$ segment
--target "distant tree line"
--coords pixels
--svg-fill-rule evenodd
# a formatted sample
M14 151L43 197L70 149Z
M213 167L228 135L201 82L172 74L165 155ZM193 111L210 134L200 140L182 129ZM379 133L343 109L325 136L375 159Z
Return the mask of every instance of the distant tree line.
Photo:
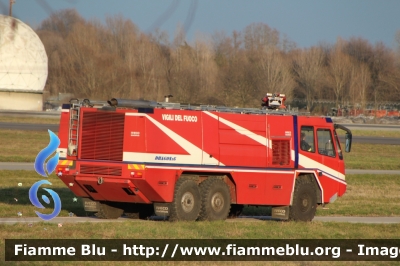
M323 99L333 101L335 105L344 104L359 105L362 109L367 102L400 101L400 31L395 35L399 49L393 51L381 43L371 45L367 40L360 38L345 40L339 38L335 44L323 44L303 49L296 48L296 44L280 36L278 31L262 23L255 23L248 26L242 31L235 31L229 35L222 32L196 38L193 44L186 43L184 31L179 27L172 42L167 34L163 32L148 34L140 31L136 25L120 16L106 18L105 23L94 20L88 21L84 19L74 10L61 10L43 21L36 31L45 45L49 61L49 75L45 90L51 95L62 93L72 93L74 97L105 100L114 97L163 101L166 94L173 94L173 102L184 102L245 107L260 107L260 99L268 92L286 93L289 102L295 99L302 99L307 110L313 111L316 101Z

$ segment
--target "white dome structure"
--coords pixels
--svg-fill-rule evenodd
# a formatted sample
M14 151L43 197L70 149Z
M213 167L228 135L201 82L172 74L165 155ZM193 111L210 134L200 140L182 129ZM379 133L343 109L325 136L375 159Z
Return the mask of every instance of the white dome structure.
M41 111L43 104L43 98L42 96L48 73L48 60L44 46L37 34L29 26L17 19L8 16L0 15L0 109L25 110L36 110Z

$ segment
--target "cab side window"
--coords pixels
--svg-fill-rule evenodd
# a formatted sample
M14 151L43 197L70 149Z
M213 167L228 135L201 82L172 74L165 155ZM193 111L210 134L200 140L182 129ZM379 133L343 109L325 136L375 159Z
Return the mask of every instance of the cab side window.
M304 151L311 152L315 152L314 135L314 128L311 126L303 126L301 127L300 138L300 149Z
M318 129L317 132L318 146L318 150L319 154L328 156L332 157L336 157L336 153L334 147L332 135L330 130L328 129Z

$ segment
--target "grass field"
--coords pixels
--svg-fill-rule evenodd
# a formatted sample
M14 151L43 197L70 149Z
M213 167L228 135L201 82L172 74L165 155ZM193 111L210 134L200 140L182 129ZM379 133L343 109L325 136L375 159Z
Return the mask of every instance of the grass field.
M348 186L344 197L339 198L336 202L326 205L327 209L317 208L317 215L322 216L338 215L341 216L400 216L400 180L397 175L348 175L347 180ZM31 203L28 196L29 190L32 185L43 178L34 171L8 171L4 170L0 172L0 217L18 217L18 212L22 213L21 219L32 217L36 217L35 210L38 210ZM68 217L70 213L79 216L91 215L85 212L82 207L82 203L80 198L74 200L75 196L53 173L48 179L53 185L42 186L52 189L59 194L62 204L62 210L59 216ZM243 214L246 215L270 215L270 210L265 207L246 207ZM47 208L39 211L43 213L52 213L52 205ZM43 201L43 206L47 206ZM21 186L17 185L21 182Z
M0 162L34 162L36 157L39 152L49 144L49 136L48 132L44 131L36 131L14 130L10 130L0 129L0 144L2 149L0 153Z
M31 117L27 117L9 116L1 116L0 118L0 122L19 123L23 123L42 124L59 124L60 117L58 116L53 117L55 118L51 118Z
M383 170L396 170L400 169L400 145L391 145L369 144L352 143L352 148L350 153L343 153L346 167L348 169L360 169ZM400 138L400 131L391 131L369 130L352 130L353 136L360 136L383 137ZM338 134L344 135L344 131L338 130ZM341 148L344 148L343 143Z
M347 169L360 169L383 170L400 170L400 145L389 145L367 144L361 144L353 143L352 148L350 153L343 153L344 157L345 165Z
M62 210L59 216L67 218L62 227L49 223L36 223L29 227L26 222L10 225L0 224L0 250L4 250L4 239L33 239L37 238L66 239L82 238L97 239L252 239L385 239L400 239L400 224L364 224L311 222L313 223L265 221L252 221L184 222L172 223L164 221L145 221L129 220L119 223L94 223L71 224L67 222L69 213L80 216L90 215L83 210L81 199L74 200L74 196L69 190L54 174L48 178L53 186L46 186L59 194L62 202ZM348 185L346 195L332 204L327 204L327 209L317 208L317 216L400 216L400 177L393 175L346 175ZM40 210L31 205L28 195L29 188L36 182L43 178L33 171L0 171L0 217L18 217L18 212L22 212L21 221L29 222L29 217L36 217L35 210L45 213L53 212L51 207L42 202L46 209ZM0 161L33 162L38 152L48 144L49 137L47 132L0 130L0 142L2 149ZM345 154L346 168L361 169L400 169L400 146L390 145L354 144L351 153ZM51 265L131 265L133 262L51 262ZM207 262L208 265L282 265L282 262ZM245 207L244 215L268 215L270 211L266 208ZM285 265L343 265L344 262L320 262L284 262ZM350 265L394 265L389 262L345 262ZM146 262L145 265L187 265L187 262ZM49 265L49 262L19 262L6 265ZM383 131L364 133L368 136L382 136ZM4 254L0 251L0 266L4 261ZM203 262L189 262L193 265L203 265ZM393 135L384 135L388 137L397 137L398 131Z
M310 223L251 220L239 219L232 221L202 222L181 222L128 220L116 223L80 223L76 224L68 223L68 214L72 212L81 216L86 215L79 200L75 203L73 199L74 195L52 174L49 179L53 186L46 186L59 193L62 203L62 211L59 217L66 217L61 228L57 224L41 222L28 226L31 217L36 217L35 210L28 198L28 191L31 185L42 178L33 171L0 171L0 211L1 217L18 217L17 213L21 212L22 216L17 218L26 223L7 225L0 224L0 250L4 250L4 239L195 239L332 239L400 239L400 224L365 224L318 222L314 221ZM378 215L391 216L400 216L400 180L397 176L387 175L349 175L347 179L348 187L346 194L334 203L327 205L327 210L317 209L317 215L333 215L374 216ZM133 262L51 262L51 265L106 265L126 265ZM207 262L207 265L269 265L282 265L282 262ZM298 263L284 262L285 265L343 265L344 262L304 262ZM134 262L143 265L187 265L187 262ZM345 262L350 265L392 265L388 262ZM10 265L49 265L48 262L19 262ZM52 211L52 206L43 205L47 207L39 212L48 213ZM245 214L251 214L254 210L246 207ZM0 261L4 261L4 254L0 252ZM204 265L199 262L189 262L194 265Z

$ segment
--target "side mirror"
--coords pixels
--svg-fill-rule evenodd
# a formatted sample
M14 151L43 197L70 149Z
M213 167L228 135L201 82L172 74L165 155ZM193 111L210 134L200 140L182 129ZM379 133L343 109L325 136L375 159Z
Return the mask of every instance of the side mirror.
M353 134L347 133L345 135L345 152L349 152L351 151L352 135Z

